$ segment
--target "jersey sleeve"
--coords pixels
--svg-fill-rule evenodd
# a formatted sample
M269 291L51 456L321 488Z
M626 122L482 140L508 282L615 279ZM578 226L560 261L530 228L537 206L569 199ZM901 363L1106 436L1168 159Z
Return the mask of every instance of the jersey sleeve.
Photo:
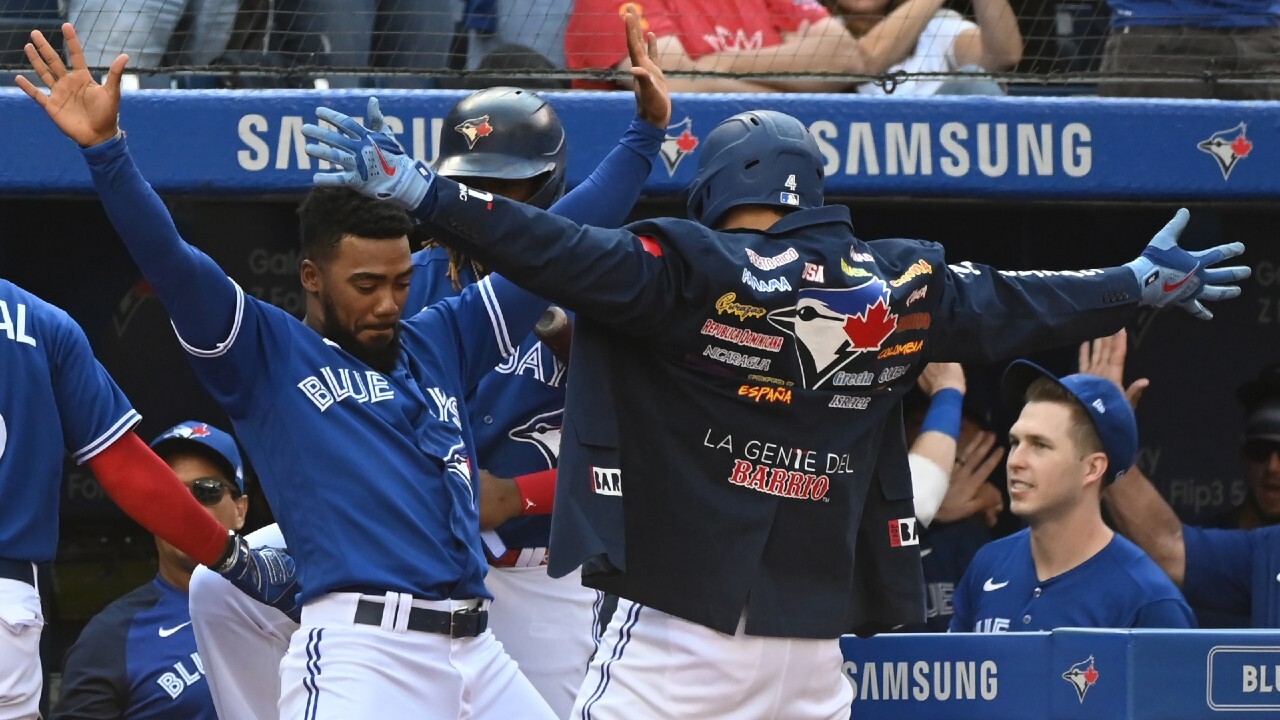
M65 657L59 699L50 716L51 720L121 720L126 717L129 700L128 681L126 675L125 631L94 618L86 627Z
M676 253L666 251L658 238L638 236L627 229L606 229L579 224L514 201L463 188L448 178L435 177L432 191L413 213L436 237L540 296L588 318L639 336L662 326L671 308L676 307L683 294L684 260Z
M121 437L140 421L140 415L133 409L116 383L94 356L83 330L67 316L60 315L65 321L59 329L58 341L52 352L50 374L66 448L76 463L81 464L92 458Z
M579 224L613 228L624 223L640 196L664 137L666 131L636 117L620 140L587 179L550 207L549 212L571 220Z
M194 358L217 362L195 363L196 371L208 390L234 416L241 405L256 396L256 384L283 361L290 345L287 332L275 334L275 347L261 344L270 329L270 307L245 294L209 256L182 240L167 209L133 163L123 137L83 150L94 182L110 220L145 277L154 288L171 319L181 345Z
M815 0L767 0L768 8L776 27L782 32L787 33L796 31L805 23L813 24L830 18L830 14L823 5Z
M1251 581L1253 546L1250 531L1211 529L1183 525L1183 535L1185 550L1185 570L1182 590L1188 602L1193 606L1240 615L1249 615L1251 610Z
M1170 598L1151 602L1139 608L1132 627L1137 628L1196 629L1198 625L1194 614L1185 601L1179 598Z
M1126 267L1078 271L1031 271L1003 272L984 265L965 263L945 267L935 281L942 296L936 308L926 349L931 361L956 362L992 362L1116 333L1136 312L1140 295L1136 279Z

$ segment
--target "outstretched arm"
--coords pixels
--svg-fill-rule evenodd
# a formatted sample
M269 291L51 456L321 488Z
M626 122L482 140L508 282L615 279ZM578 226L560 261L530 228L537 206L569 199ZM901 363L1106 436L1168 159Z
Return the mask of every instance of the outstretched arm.
M129 57L121 54L112 64L104 83L99 85L88 71L82 47L70 22L62 26L72 68L68 69L43 35L36 31L24 49L34 71L50 91L47 95L21 75L16 83L47 112L56 125L82 148L104 207L144 276L151 283L172 318L182 340L193 347L211 351L229 339L243 295L211 259L182 240L164 204L145 181L133 163L118 124L121 76Z

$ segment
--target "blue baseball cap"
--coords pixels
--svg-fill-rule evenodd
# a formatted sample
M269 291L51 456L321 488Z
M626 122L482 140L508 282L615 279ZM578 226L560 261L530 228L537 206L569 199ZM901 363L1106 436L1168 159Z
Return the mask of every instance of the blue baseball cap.
M198 421L187 421L174 426L163 432L151 442L150 447L160 455L166 449L181 449L181 446L198 446L200 452L222 466L228 478L233 479L241 494L245 492L243 465L237 446L231 435L213 426Z
M1036 379L1047 378L1062 387L1082 405L1093 424L1108 459L1107 473L1104 482L1109 484L1124 474L1134 464L1138 447L1138 435L1135 415L1127 399L1119 387L1112 381L1095 375L1075 374L1059 378L1035 364L1025 360L1018 360L1011 364L1004 374L1001 387L1003 404L1015 418L1026 403L1026 391Z

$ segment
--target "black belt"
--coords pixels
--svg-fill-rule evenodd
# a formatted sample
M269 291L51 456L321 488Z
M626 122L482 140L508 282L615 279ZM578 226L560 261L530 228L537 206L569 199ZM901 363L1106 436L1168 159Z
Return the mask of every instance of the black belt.
M36 579L34 565L29 561L23 561L4 558L0 558L0 579L7 579L23 582L34 587L36 586Z
M415 607L410 607L407 630L446 635L455 638L477 637L488 628L488 610L470 610L464 609L451 612ZM362 599L358 603L353 622L359 624L381 626L384 610L384 602Z

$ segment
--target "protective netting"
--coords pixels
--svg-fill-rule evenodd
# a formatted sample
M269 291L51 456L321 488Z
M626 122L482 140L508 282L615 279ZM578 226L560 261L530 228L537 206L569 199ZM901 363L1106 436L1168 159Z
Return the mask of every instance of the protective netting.
M1273 98L1280 83L1280 16L1263 0L650 0L633 3L658 38L659 58L675 89L698 92L821 91L912 94L1085 93L1151 96ZM533 87L616 88L628 75L620 0L0 0L0 70L19 71L25 67L22 47L32 29L42 30L61 48L61 22L74 22L91 66L104 67L124 51L140 85L155 87L478 87L513 82Z

